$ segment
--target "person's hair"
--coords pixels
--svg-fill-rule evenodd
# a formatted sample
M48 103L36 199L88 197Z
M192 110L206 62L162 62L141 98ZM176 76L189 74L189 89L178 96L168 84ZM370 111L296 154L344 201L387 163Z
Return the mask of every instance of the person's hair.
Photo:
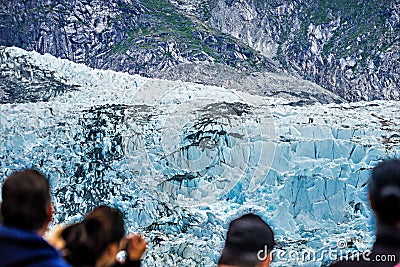
M390 159L380 163L373 169L371 177L369 181L369 188L368 188L372 206L378 218L379 222L386 224L395 224L400 222L400 159Z
M275 245L273 230L270 227L260 216L250 213L251 214L246 214L232 221L229 226L226 239L225 245L218 263L219 264L229 265L243 267L255 267L264 260L259 258L259 256L264 257L270 253Z
M95 265L97 260L105 251L108 245L121 241L125 233L123 214L117 209L106 206L99 206L89 213L82 222L74 224L64 229L61 235L65 242L65 247L63 250L64 258L72 265Z
M2 198L1 211L4 225L10 226L27 230L32 231L40 230L45 224L48 219L48 209L51 200L50 193L49 183L45 176L36 170L31 169L27 169L13 173L7 178L2 187Z

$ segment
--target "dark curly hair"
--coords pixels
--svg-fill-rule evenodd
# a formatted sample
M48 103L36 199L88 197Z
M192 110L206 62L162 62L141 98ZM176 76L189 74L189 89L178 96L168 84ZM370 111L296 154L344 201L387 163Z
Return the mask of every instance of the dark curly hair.
M123 214L117 209L106 206L99 206L89 213L82 222L74 224L64 229L61 235L65 242L65 247L63 250L64 257L72 266L89 265L95 265L97 260L105 251L108 245L121 240L125 234Z

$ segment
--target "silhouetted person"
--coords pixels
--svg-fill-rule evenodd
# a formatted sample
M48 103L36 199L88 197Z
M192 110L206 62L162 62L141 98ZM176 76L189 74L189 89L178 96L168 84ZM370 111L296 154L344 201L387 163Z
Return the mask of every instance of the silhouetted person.
M0 225L0 267L25 267L65 267L69 266L62 258L54 247L48 244L42 237L48 225L52 218L52 208L48 181L42 174L35 170L27 170L16 172L7 178L2 187L2 197L1 210L3 225Z
M331 265L335 267L347 266L352 267L360 266L373 267L392 267L400 262L400 160L396 159L391 159L378 164L373 170L368 186L370 205L376 216L377 225L376 240L371 251L363 253L356 257L339 261Z
M117 209L106 206L99 206L91 212L87 214L83 221L66 227L59 235L63 242L59 243L62 244L61 250L65 258L72 266L76 267L91 266L95 267L125 266L141 266L141 258L146 248L146 242L140 235L136 235L125 237L125 232L123 214ZM125 264L116 263L116 259L117 253L122 249L126 249L127 256Z
M272 259L271 253L275 244L273 231L258 215L252 214L246 214L239 218L232 221L229 226L226 239L225 245L218 263L218 267L268 267Z

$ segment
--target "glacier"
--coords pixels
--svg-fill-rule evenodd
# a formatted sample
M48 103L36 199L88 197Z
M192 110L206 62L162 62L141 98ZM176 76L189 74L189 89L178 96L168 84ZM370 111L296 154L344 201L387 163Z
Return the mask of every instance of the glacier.
M16 48L1 48L0 53L1 87L0 121L1 181L14 170L26 167L38 168L48 176L51 184L55 211L53 224L78 221L88 211L98 204L115 205L124 211L129 231L143 233L149 243L143 266L215 266L221 251L229 222L244 213L255 212L264 218L276 232L277 252L272 266L325 266L334 259L325 252L337 255L366 249L373 243L374 219L367 203L366 184L372 168L379 160L391 157L400 157L400 103L396 101L378 101L335 104L314 104L299 106L284 98L264 97L221 87L184 82L153 79L105 70L97 70L69 61ZM301 258L302 252L316 253L312 259Z

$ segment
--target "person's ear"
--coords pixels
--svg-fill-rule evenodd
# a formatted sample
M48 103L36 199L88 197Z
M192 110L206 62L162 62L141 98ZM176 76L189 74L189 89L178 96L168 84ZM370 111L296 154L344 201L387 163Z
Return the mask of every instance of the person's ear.
M116 256L119 251L119 246L117 242L115 242L113 243L108 245L105 251L104 252L97 261L96 266L112 266L116 261Z
M370 193L368 194L370 206L373 211L375 212L375 205L374 205L372 197Z
M269 253L267 258L258 265L258 267L269 267L272 260L272 253Z
M49 224L52 220L53 218L53 207L51 203L48 207L47 212L47 216Z
M48 224L52 221L53 217L53 208L52 204L49 204L47 208L47 217L45 227L47 229Z
M47 230L49 224L52 220L53 216L53 208L52 204L49 204L46 211L46 220L44 224L40 230L39 228L39 233L42 237L44 235Z
M115 263L117 254L118 254L119 250L119 244L116 242L113 243L108 245L107 250L107 257L109 258L109 262L112 264Z

